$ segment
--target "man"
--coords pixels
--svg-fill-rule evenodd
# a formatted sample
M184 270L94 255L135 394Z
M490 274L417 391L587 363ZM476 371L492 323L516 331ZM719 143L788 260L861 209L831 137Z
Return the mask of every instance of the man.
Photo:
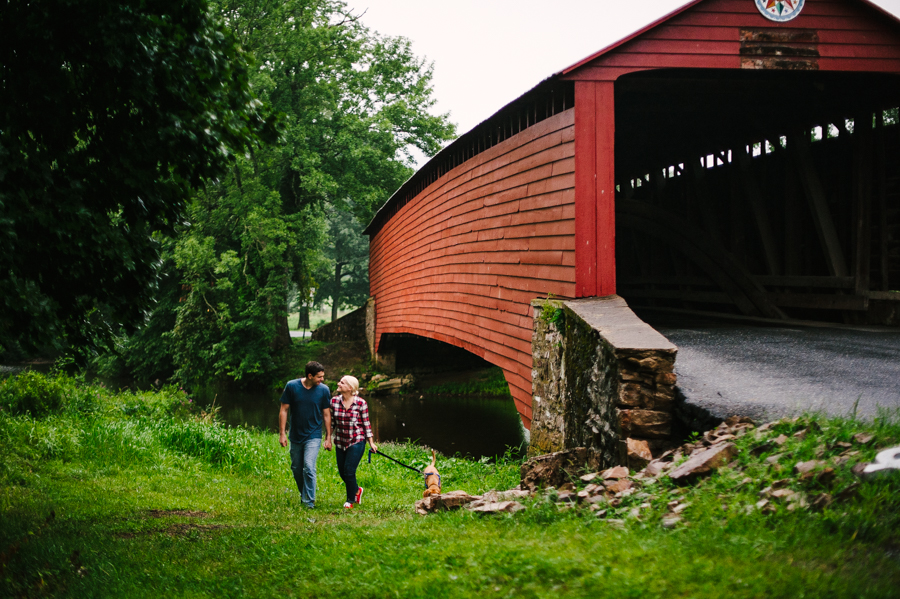
M291 417L290 436L291 470L296 481L303 505L309 508L315 508L316 460L322 441L322 426L325 425L325 436L324 447L329 452L332 447L332 438L330 404L330 389L323 383L325 375L323 365L312 360L305 366L305 378L292 380L287 383L282 394L279 420L280 444L286 448L288 440L285 431L289 412Z

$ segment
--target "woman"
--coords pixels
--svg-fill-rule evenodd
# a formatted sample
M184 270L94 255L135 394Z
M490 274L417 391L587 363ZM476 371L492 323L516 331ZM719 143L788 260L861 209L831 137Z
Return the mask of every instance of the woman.
M369 419L367 402L358 396L359 381L354 377L346 375L337 384L339 394L331 399L333 438L339 473L346 486L346 501L342 507L349 510L356 504L360 504L364 489L357 484L356 471L365 449L366 439L372 450L377 452L377 447L374 441Z

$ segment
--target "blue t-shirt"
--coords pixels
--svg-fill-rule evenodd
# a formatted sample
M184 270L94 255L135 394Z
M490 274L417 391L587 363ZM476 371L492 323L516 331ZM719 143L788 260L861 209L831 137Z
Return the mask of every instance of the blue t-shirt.
M294 443L301 443L311 438L321 437L322 433L323 415L322 410L330 408L330 390L325 384L319 384L310 390L305 387L299 378L288 382L285 387L280 400L282 404L290 404L290 425L289 440Z

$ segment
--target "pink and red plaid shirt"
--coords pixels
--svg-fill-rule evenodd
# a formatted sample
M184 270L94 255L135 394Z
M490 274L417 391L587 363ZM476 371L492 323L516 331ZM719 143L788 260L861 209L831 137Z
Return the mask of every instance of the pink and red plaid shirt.
M344 407L341 396L331 397L333 440L336 446L342 449L346 449L359 442L373 436L370 423L367 402L356 395L349 409Z

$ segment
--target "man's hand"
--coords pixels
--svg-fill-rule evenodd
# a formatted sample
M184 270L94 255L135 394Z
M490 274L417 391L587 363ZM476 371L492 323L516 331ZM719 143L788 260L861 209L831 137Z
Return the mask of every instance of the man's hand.
M288 443L286 435L286 428L289 410L289 404L281 404L279 415L279 441L282 447L287 447Z
M322 410L325 433L324 447L327 451L331 451L332 445L332 424L331 411L330 407Z

